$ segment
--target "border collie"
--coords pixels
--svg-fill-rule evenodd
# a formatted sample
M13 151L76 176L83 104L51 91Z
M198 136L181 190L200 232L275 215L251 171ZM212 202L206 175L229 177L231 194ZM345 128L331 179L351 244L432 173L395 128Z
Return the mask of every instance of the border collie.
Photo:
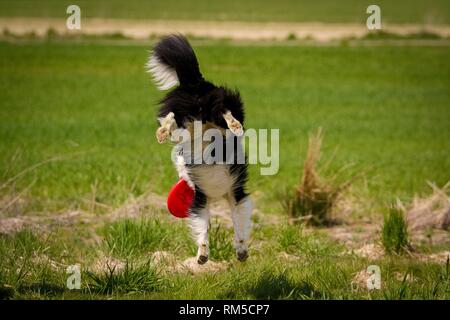
M224 87L215 85L204 79L200 72L196 55L186 38L180 35L169 35L160 40L153 48L147 66L159 90L167 90L173 88L160 102L158 117L159 127L156 132L156 136L159 143L163 143L170 138L175 129L185 129L191 131L194 126L194 122L201 123L202 130L209 128L215 128L220 130L225 138L224 144L231 139L235 141L233 156L235 160L242 146L238 137L243 135L244 110L239 92L230 90ZM252 203L245 186L248 178L246 157L243 161L227 161L216 163L185 161L190 155L185 154L178 157L176 165L179 176L184 179L195 191L194 199L190 208L188 220L195 240L198 246L197 260L200 265L207 262L209 254L208 230L210 226L209 206L212 200L225 197L230 205L231 213L234 229L234 241L237 259L244 262L248 257L248 242L251 226Z

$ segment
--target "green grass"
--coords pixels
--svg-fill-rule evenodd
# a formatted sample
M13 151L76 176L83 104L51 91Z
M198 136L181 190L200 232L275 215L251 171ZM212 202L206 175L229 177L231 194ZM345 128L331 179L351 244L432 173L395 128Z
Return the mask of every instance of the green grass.
M162 221L155 218L142 218L140 219L126 219L117 221L108 225L104 229L104 236L105 242L108 252L120 257L134 257L148 253L164 250L174 252L186 254L193 251L193 244L189 236L189 232L184 224Z
M450 108L448 47L273 47L231 46L214 43L196 47L203 72L208 79L240 89L246 106L247 116L246 126L250 128L280 128L280 170L276 176L260 176L258 166L251 166L250 189L262 191L266 196L258 203L264 209L279 210L275 191L296 185L307 144L307 134L320 126L324 128L323 154L331 155L337 147L336 157L330 167L331 172L350 163L363 167L374 167L357 185L363 193L377 200L379 207L396 197L406 201L416 193L427 192L427 179L442 186L449 179L450 163L447 150L450 146ZM97 202L113 206L119 205L131 195L137 196L150 189L165 195L176 180L176 174L170 161L170 145L158 145L154 137L156 103L164 94L155 90L144 70L148 47L137 46L75 45L68 42L24 45L0 44L0 83L3 89L0 93L0 156L2 181L9 180L26 168L45 160L62 155L63 159L45 164L15 180L0 191L9 195L12 189L22 190L31 185L20 205L23 212L49 210L86 209L93 196Z
M123 293L132 294L157 291L162 290L164 283L164 279L159 274L157 268L148 261L147 263L136 266L134 266L127 261L123 270L118 270L114 267L109 267L109 269L100 274L88 271L85 272L85 276L87 276L88 280L83 290L91 294L96 293L101 295L117 293L119 294Z
M386 213L384 217L384 221L382 229L382 243L387 253L395 253L399 254L407 250L409 244L407 226L403 210L395 206L391 206L388 213Z
M220 225L220 223L216 220L211 226L209 233L209 240L210 255L211 259L218 260L229 260L234 257L235 253L233 242L233 233L229 230Z
M93 1L81 0L76 2L81 8L82 17L142 19L220 20L231 21L253 21L338 22L365 22L368 16L365 9L374 2L366 0L346 0L337 2L329 0L310 1L304 0L283 0L279 1L263 0L237 1L203 0L198 1L182 0L151 1L139 0L133 0L125 2L118 0L99 0ZM417 0L412 1L402 0L396 1L380 0L375 3L380 6L383 22L412 23L435 23L442 24L449 23L449 17L447 13L450 9L448 1L442 0L423 1ZM26 0L15 1L11 0L2 0L0 4L0 16L66 17L66 8L73 3L67 0L40 0L38 5L34 1Z
M283 251L289 254L293 254L299 256L305 256L310 258L319 257L334 256L342 252L342 248L338 245L331 243L327 238L319 234L310 234L306 232L303 226L299 225L284 225L277 230L278 236L278 243L280 251Z
M156 251L168 251L183 257L196 255L197 249L194 242L191 237L189 229L186 224L178 221L167 221L167 219L141 217L140 219L133 219L129 218L117 221L106 225L102 231L106 251L113 255L123 258L134 258L145 255L148 255ZM234 257L235 252L233 244L233 236L232 232L221 225L218 221L214 221L211 226L210 231L210 258L216 260L229 260Z
M12 236L0 236L0 299L7 299L17 295L27 296L30 298L36 298L43 296L50 298L61 294L64 290L65 275L63 270L55 270L50 261L51 251L48 246L48 237L42 238L38 237L28 230L24 230ZM61 254L61 249L59 246L59 254Z
M227 270L219 273L207 273L194 276L164 271L164 267L153 265L144 255L127 258L122 268L111 266L103 271L92 269L93 261L84 257L79 257L77 261L82 267L81 290L67 290L66 282L65 264L61 265L55 263L74 263L74 261L64 261L68 254L60 246L61 238L34 235L26 231L10 236L0 235L0 251L4 258L6 253L10 259L0 259L0 293L2 298L13 299L162 299L448 299L450 280L448 264L422 263L406 256L389 257L374 262L348 254L344 254L340 246L331 242L325 237L316 233L292 232L297 226L282 226L282 234L291 229L289 244L300 244L304 247L327 248L326 250L309 249L293 250L291 256L297 259L285 259L278 256L278 252L285 251L277 243L279 231L271 225L255 230L255 238L264 233L264 241L251 247L251 256L249 262L241 263L231 259ZM352 285L354 275L374 263L380 266L382 274L382 289L378 290L368 291L363 288L355 289ZM109 253L103 244L91 244L85 252L93 251ZM69 250L77 245L73 237L64 240ZM49 259L30 258L43 255L42 249L48 255ZM30 261L25 268L21 258L29 256ZM402 280L405 274L410 275L414 281ZM140 233L146 232L140 228Z
M427 179L442 185L449 179L450 119L450 74L449 47L367 47L237 46L219 42L204 42L196 47L203 72L208 79L240 89L247 108L247 128L280 128L280 172L274 176L260 176L258 165L250 168L250 190L254 192L261 218L267 210L280 214L276 192L297 185L310 131L320 127L324 128L323 155L330 155L338 149L329 169L331 173L350 163L360 167L373 167L354 185L365 205L363 215L380 212L386 202L398 197L407 202L416 193L428 192ZM50 41L12 44L0 43L0 191L2 217L22 215L51 215L81 209L101 222L102 215L149 190L165 195L178 177L170 161L170 146L155 143L155 104L164 94L155 90L144 70L148 47L141 46L113 46ZM168 213L143 206L141 219L114 221L91 225L89 221L34 233L23 231L14 235L0 235L0 294L2 298L59 299L157 298L162 299L255 299L449 299L449 264L425 263L407 256L387 256L375 262L382 269L382 290L352 290L352 278L373 262L347 253L341 245L330 240L318 230L305 230L297 226L267 224L262 217L254 228L249 261L237 263L232 246L232 231L216 224L212 225L211 256L212 261L227 260L228 270L216 274L188 275L172 273L146 266L145 261L156 250L170 251L179 261L194 254L195 248L183 222L170 220ZM91 270L98 256L110 256L130 262L127 270L117 273ZM83 291L66 290L66 265L81 263ZM413 275L414 281L399 279L407 273ZM279 257L280 252L288 252L294 259Z
M435 40L443 38L436 33L425 31L418 32L404 35L393 33L388 32L381 30L380 31L370 32L363 36L361 39L366 40L410 40L414 39L431 40Z

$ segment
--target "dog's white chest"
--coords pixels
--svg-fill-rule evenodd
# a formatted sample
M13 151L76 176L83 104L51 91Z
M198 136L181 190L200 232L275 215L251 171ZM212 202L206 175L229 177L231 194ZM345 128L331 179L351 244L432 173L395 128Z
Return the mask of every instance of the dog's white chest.
M192 168L190 172L194 184L198 185L207 196L213 198L218 198L223 196L230 191L233 184L233 178L230 174L228 165L215 164L217 165L204 165Z

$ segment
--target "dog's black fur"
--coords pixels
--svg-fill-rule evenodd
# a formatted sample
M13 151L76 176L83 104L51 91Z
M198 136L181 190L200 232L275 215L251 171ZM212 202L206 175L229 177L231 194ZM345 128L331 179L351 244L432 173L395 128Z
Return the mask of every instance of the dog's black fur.
M162 64L165 69L175 71L179 85L168 93L160 102L160 107L157 118L163 118L173 112L177 128L185 128L194 121L200 121L204 124L208 122L224 129L229 129L223 115L230 110L233 117L243 125L244 121L244 110L242 101L238 91L215 85L204 79L200 72L198 62L194 52L187 39L180 35L171 35L164 38L153 47L152 58L158 60L158 64ZM248 178L247 167L247 161L243 164L234 163L226 165L229 175L233 177L232 190L229 191L234 199L234 205L238 206L240 202L248 196L245 186ZM215 166L216 164L185 164L190 178L195 186L195 197L190 210L191 217L195 217L208 205L208 190L205 190L197 183L195 169L200 166ZM238 260L245 260L247 256L247 250L239 252L237 247ZM237 143L237 137L233 135L235 150L234 154L236 161L237 149L241 145ZM198 263L203 263L207 261L208 255L199 255Z
M178 127L185 127L186 122L190 122L198 119L204 123L208 121L213 123L227 130L227 125L222 115L229 109L235 118L243 124L244 120L244 112L242 100L238 91L233 91L222 86L218 87L203 78L200 72L196 56L192 48L188 42L184 37L177 35L172 35L164 38L156 44L153 50L153 54L163 63L176 70L180 85L169 93L160 101L161 107L157 117L164 117L170 112L174 112L176 122Z

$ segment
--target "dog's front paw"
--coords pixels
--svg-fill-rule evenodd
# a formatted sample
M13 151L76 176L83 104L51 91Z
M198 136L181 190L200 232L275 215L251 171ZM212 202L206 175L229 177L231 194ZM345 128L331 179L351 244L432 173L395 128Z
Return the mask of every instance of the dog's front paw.
M236 243L236 256L239 261L242 262L246 261L249 255L248 254L248 248L244 240L240 240L240 241Z
M197 255L197 262L199 265L203 265L204 264L208 261L209 257L209 249L207 244L203 244L199 247Z
M169 136L170 132L169 131L166 127L160 127L156 132L157 141L161 144L165 142Z
M242 125L239 121L233 118L228 124L228 126L231 132L237 136L242 136L244 132Z
M199 257L198 255L197 262L200 266L201 265L205 264L208 260L209 257L206 255L200 255Z
M249 255L248 256L248 252L247 250L243 250L241 251L237 251L236 253L237 259L241 262L242 262L246 261Z

